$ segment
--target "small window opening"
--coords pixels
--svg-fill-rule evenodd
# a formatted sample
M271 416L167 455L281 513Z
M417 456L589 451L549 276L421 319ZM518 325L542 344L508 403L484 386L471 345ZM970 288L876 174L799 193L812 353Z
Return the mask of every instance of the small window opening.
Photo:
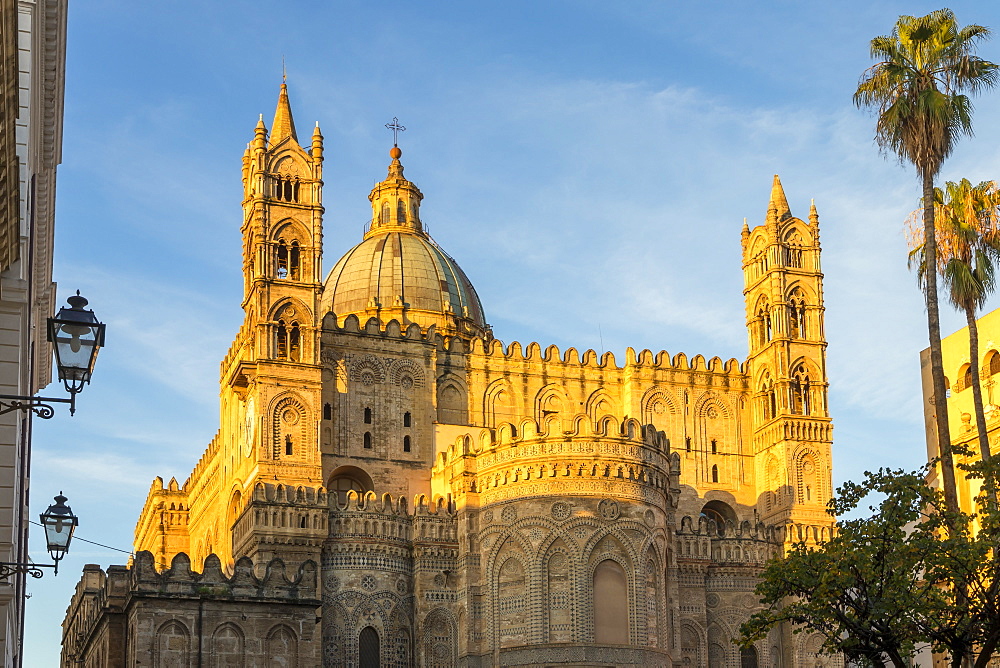
M325 403L323 410L323 418L326 420L332 420L332 405L329 403Z
M364 410L364 424L372 424L372 411L370 407L366 407Z
M288 353L288 334L284 320L279 320L276 335L276 357L279 359L287 359Z
M302 528L307 528L307 519L304 515L300 517L299 522L299 527Z
M288 254L288 274L290 279L295 280L300 280L300 247L298 241L292 241Z
M397 223L400 225L405 225L407 221L407 213L406 208L405 201L399 199L397 206Z
M404 436L403 443L403 452L411 452L411 437L408 435Z
M300 339L300 329L297 322L292 324L289 334L289 358L293 361L299 361L300 359L301 346Z
M293 191L292 184L290 180L284 180L284 197L285 201L292 201L293 195Z
M717 443L716 439L712 439L711 442L711 453L713 454L717 454Z
M286 435L285 440L285 455L293 455L293 444L291 435Z
M714 484L719 482L719 476L718 465L713 465L711 471L711 480Z
M390 207L388 203L383 203L381 214L381 219L380 223L383 225L387 225L391 223L390 216Z
M370 432L365 432L363 439L363 445L365 449L372 449L372 437Z
M691 437L686 437L685 440L686 451L690 452L692 449L692 441Z
M285 240L279 240L277 251L277 277L280 279L284 279L288 277L288 264L289 258L288 249L284 241Z
M811 500L811 487L807 485L805 488L805 496L807 501Z
M300 185L298 181L293 183L292 190L292 201L299 202L299 189Z
M405 412L403 418L403 426L406 427L410 427L411 425L411 413L409 412Z

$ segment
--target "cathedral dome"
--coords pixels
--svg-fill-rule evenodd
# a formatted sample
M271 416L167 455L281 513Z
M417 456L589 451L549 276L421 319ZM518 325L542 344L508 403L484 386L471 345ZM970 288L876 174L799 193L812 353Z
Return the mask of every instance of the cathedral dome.
M394 146L388 178L375 186L369 198L373 208L373 217L363 241L347 252L336 264L326 279L322 300L323 310L335 313L340 321L349 314L356 314L363 325L371 316L386 322L395 318L405 327L413 322L425 328L433 324L439 332L452 335L483 336L488 330L479 298L469 279L457 263L434 242L424 230L419 217L419 205L423 195L416 186L404 178L399 149Z

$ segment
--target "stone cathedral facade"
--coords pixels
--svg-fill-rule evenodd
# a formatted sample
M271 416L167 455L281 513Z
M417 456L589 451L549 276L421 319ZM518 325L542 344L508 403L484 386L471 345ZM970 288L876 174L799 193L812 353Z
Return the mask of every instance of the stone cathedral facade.
M135 530L135 559L129 566L87 566L64 620L63 666L664 666L833 666L837 659L817 654L820 639L781 628L756 647L742 650L731 641L758 604L752 590L764 562L793 540L821 540L832 525L824 504L831 495L831 421L828 414L819 218L813 206L807 221L793 216L776 176L763 224L742 230L746 320L750 353L744 361L628 350L623 357L494 340L473 284L456 262L429 237L422 224L423 193L405 177L399 148L392 147L387 177L369 193L373 213L362 240L321 276L323 217L323 140L318 125L308 142L299 140L284 84L270 131L261 120L243 158L243 323L220 369L221 428L185 482L154 480Z

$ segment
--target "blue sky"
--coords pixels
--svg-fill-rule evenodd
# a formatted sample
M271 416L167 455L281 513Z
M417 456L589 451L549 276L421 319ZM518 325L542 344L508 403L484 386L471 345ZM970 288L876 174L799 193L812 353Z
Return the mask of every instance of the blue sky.
M872 141L873 119L850 102L859 76L869 64L868 40L889 31L898 14L923 14L940 6L923 2L760 3L576 2L128 2L91 0L70 3L63 161L58 178L55 272L61 301L78 287L108 326L107 344L74 419L63 413L36 426L31 487L36 514L61 488L82 520L77 536L127 550L149 483L156 474L183 481L218 427L218 365L241 321L240 158L260 112L271 121L284 57L299 135L319 121L326 139L325 268L361 238L371 184L384 177L392 136L382 125L396 115L408 129L400 138L406 173L425 193L422 213L434 238L459 261L476 286L496 335L503 340L612 350L621 360L626 346L744 359L746 352L739 238L743 218L762 223L773 173L781 175L793 213L804 218L814 197L821 217L836 483L878 466L918 467L924 455L917 358L926 341L922 299L906 266L902 222L918 202L914 171L880 155ZM84 563L123 563L126 555L77 541L58 574L30 584L25 666L58 665L59 621ZM941 176L976 181L1000 177L1000 92L977 99L976 137L961 143ZM960 22L1000 27L1000 5L952 3ZM984 45L981 55L1000 62L1000 37ZM946 314L945 333L963 325L959 315ZM32 556L45 555L36 531Z

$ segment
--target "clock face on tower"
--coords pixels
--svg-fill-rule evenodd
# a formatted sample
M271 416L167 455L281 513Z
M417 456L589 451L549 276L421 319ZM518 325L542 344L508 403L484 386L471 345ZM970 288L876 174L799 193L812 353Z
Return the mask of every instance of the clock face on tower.
M245 405L245 412L243 430L243 438L244 454L249 457L252 453L255 434L255 426L256 422L254 397L250 397Z

